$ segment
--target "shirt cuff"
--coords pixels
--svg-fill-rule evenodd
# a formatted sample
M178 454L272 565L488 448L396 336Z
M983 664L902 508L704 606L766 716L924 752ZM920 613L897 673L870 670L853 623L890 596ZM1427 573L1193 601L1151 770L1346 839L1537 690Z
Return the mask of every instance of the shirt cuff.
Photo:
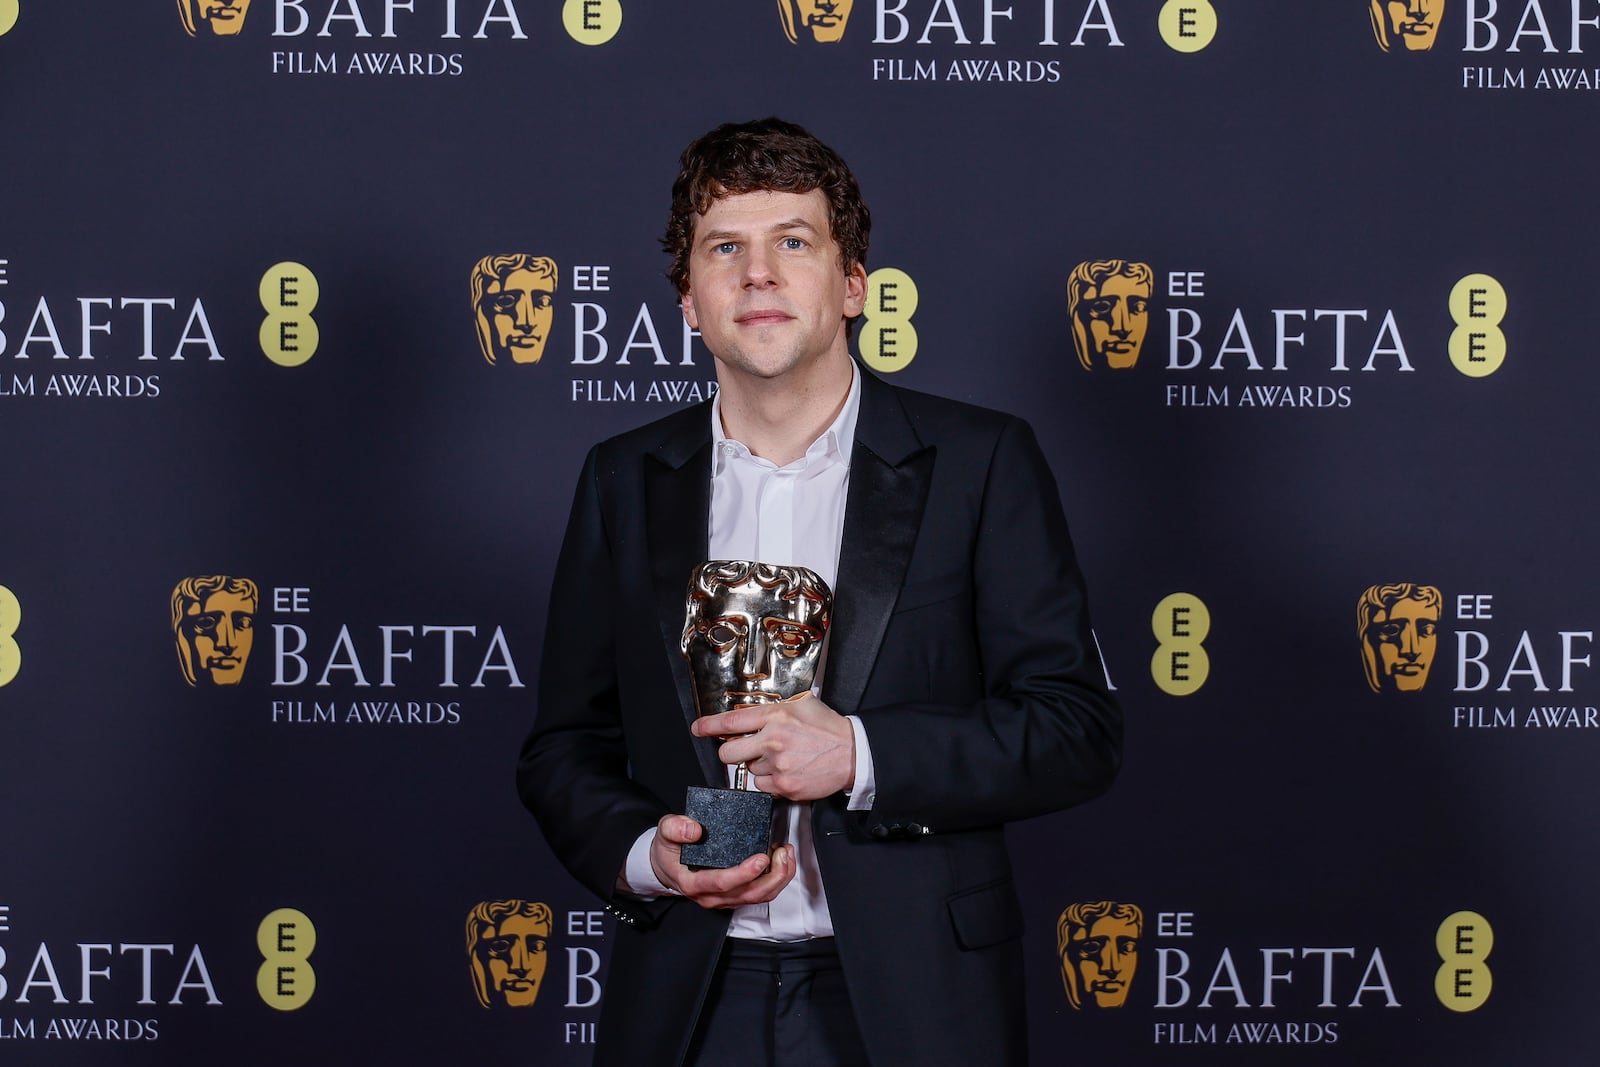
M864 726L858 716L845 716L851 725L854 736L855 766L854 784L848 795L847 810L856 811L870 810L875 800L875 774L871 751Z
M647 899L665 896L679 895L662 883L656 876L649 858L650 849L657 830L652 828L640 835L630 849L620 883L622 888L636 896Z

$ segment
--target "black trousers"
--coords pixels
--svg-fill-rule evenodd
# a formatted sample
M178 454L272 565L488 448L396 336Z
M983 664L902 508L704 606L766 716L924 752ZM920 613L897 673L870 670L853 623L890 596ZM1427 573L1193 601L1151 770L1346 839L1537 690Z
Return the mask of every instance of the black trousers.
M726 942L685 1062L692 1067L865 1067L869 1064L849 999L833 939L827 938L791 943L777 943L731 938Z

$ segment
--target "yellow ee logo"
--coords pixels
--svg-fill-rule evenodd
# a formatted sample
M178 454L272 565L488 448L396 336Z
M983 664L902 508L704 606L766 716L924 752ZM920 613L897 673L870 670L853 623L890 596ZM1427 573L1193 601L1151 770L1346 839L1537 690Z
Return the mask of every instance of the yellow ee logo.
M318 327L311 315L321 295L316 276L302 264L286 261L273 265L262 277L259 288L260 303L267 313L262 323L259 334L262 351L272 362L285 367L299 367L315 354L320 338Z
M9 32L17 22L20 12L20 0L0 0L0 37Z
M1493 986L1492 975L1485 962L1493 948L1494 938L1492 927L1482 915L1471 911L1459 911L1447 917L1441 924L1436 934L1436 949L1443 962L1436 974L1435 989L1437 997L1444 1006L1455 1012L1469 1012L1481 1007L1489 997Z
M613 38L620 29L623 13L620 0L565 0L562 11L562 19L565 30L578 43L590 46L605 44Z
M881 268L868 274L866 300L863 313L865 321L859 344L862 359L871 369L883 373L893 373L904 369L914 358L917 348L917 331L910 321L917 308L919 296L916 284L906 272L896 268Z
M262 921L257 932L257 946L265 960L257 972L257 991L266 1004L281 1011L292 1011L304 1006L314 995L316 984L315 972L307 961L316 946L316 930L310 919L298 909L282 908L269 913Z
M1204 49L1211 43L1217 32L1217 15L1209 0L1168 0L1158 15L1158 29L1164 41L1174 50L1185 53L1193 53Z
M1449 296L1449 307L1452 319L1457 324L1449 339L1448 348L1451 361L1458 371L1468 376L1477 378L1486 377L1499 369L1505 359L1507 348L1505 336L1499 328L1507 309L1507 295L1502 285L1493 277L1482 273L1465 276L1454 285Z
M20 670L21 654L20 648L15 639L15 634L20 625L21 615L20 603L14 594L4 586L0 586L0 688L14 679Z
M1210 632L1211 622L1208 607L1194 594L1180 593L1170 594L1159 602L1152 616L1152 629L1158 641L1158 646L1151 662L1152 677L1157 687L1171 696L1189 696L1203 686L1209 675L1209 657L1202 644Z

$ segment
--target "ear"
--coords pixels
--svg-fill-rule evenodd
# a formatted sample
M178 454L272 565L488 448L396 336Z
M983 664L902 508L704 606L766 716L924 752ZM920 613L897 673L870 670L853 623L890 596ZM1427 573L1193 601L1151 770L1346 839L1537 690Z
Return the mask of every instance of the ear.
M861 314L865 304L867 288L867 275L862 264L856 262L845 272L846 288L844 313L845 317L852 318Z
M688 325L691 329L698 330L699 326L691 289L685 289L680 298L680 305L683 316Z

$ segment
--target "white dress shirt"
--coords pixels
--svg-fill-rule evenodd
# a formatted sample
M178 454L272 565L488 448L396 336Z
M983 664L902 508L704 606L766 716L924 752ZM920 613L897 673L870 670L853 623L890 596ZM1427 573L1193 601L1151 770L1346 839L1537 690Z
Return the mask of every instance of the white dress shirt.
M836 581L848 485L849 464L860 400L860 374L852 365L852 385L838 417L799 459L781 468L751 453L745 445L725 436L717 397L711 410L713 449L708 559L753 560L777 565L804 566L816 572L832 587ZM832 936L833 928L811 835L810 804L787 803L788 841L795 846L799 869L773 902L736 908L728 936L780 941ZM628 858L625 880L630 890L642 896L661 896L672 892L655 878L648 855L653 829L638 838ZM848 716L855 736L855 778L847 806L852 810L870 809L873 799L872 763L865 733L858 718ZM818 693L827 659L826 643L813 692Z

